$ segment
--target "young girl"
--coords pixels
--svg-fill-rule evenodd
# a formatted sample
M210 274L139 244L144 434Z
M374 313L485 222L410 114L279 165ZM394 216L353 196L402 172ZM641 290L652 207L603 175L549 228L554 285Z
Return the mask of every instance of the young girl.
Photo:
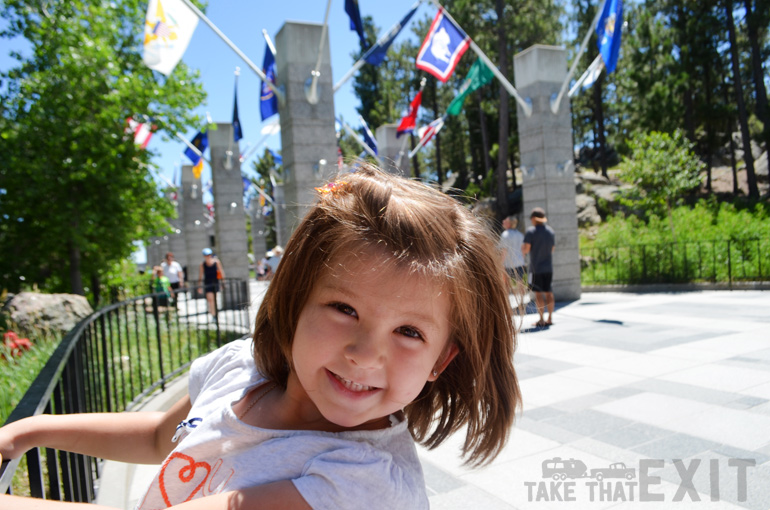
M137 508L222 509L271 508L428 508L428 501L414 440L435 448L453 432L466 428L463 456L473 466L491 461L505 444L521 397L512 361L515 343L506 277L493 235L455 200L423 184L364 167L319 189L320 198L295 231L258 312L253 340L235 341L196 361L190 369L189 395L165 413L134 413L33 417L0 428L0 453L6 457L19 455L36 444L134 463L162 463L161 468ZM0 498L0 507L24 508L25 499Z

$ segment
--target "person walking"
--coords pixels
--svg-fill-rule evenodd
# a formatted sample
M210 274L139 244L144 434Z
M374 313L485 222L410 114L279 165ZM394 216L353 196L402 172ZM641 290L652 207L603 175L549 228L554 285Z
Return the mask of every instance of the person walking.
M530 255L530 272L532 276L531 287L535 295L535 299L539 317L536 327L546 327L553 324L552 317L554 306L554 298L552 290L553 265L552 260L552 254L555 248L555 232L547 223L545 212L541 207L535 207L532 211L530 217L532 224L525 233L522 248L522 255ZM544 313L546 307L548 311L548 320L544 321Z
M175 260L173 252L167 252L164 260L161 264L161 267L165 276L167 277L172 290L173 289L175 300L180 288L184 286L184 272L182 266Z
M525 281L525 260L522 251L522 246L524 239L524 235L517 229L518 219L514 216L507 216L502 223L504 229L500 238L500 248L502 252L503 260L505 269L512 282L512 289L517 301L520 311L523 305L523 298L526 290Z
M199 280L203 280L203 286L208 306L208 310L215 321L217 318L216 295L220 288L220 281L226 277L221 263L218 258L214 257L213 252L210 248L204 248L202 252L204 259L200 266L199 273Z

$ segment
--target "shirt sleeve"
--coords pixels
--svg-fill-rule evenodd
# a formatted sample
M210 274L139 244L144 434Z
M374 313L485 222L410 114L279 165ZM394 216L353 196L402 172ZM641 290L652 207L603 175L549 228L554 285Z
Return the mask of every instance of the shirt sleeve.
M334 450L319 455L308 462L301 477L293 480L294 485L309 505L316 510L331 509L360 509L365 504L367 510L403 508L416 509L425 509L429 507L423 479L420 472L411 471L395 463L391 454L368 445Z
M215 380L223 376L223 372L228 372L232 367L232 363L238 363L243 356L251 355L247 352L243 352L243 349L249 349L250 341L246 340L236 340L225 345L193 361L189 372L188 387L188 393L193 404L208 380Z

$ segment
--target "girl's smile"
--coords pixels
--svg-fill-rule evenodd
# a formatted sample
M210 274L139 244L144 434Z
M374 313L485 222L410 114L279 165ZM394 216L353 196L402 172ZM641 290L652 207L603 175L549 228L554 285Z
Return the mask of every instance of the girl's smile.
M300 315L292 347L293 367L287 385L287 393L297 402L303 402L332 424L344 428L366 427L402 409L415 399L427 382L435 380L434 370L439 374L457 353L457 346L448 345L450 302L446 289L424 277L384 262L384 258L378 252L369 252L359 257L350 257L333 265L316 283Z

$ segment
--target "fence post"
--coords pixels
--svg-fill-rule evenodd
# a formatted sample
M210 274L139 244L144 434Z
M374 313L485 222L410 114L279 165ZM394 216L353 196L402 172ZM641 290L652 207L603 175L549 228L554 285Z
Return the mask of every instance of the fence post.
M729 287L731 291L733 288L732 274L731 251L731 240L727 239L727 249L728 269L728 273Z

